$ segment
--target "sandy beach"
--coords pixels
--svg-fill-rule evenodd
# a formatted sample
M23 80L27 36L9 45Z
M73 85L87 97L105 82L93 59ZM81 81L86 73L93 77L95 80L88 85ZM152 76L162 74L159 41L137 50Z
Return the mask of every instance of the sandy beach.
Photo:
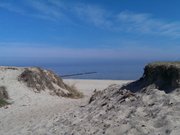
M102 90L106 88L110 85L115 84L119 84L119 85L133 81L131 80L99 80L93 79L95 80L91 79L64 79L64 82L67 84L71 85L75 85L75 88L76 86L78 90L82 91L85 95L90 96L92 95L94 90L96 89L97 90Z
M138 135L179 135L180 130L180 106L179 71L179 64L170 63L166 64L153 63L146 66L143 77L137 81L119 80L95 80L73 79L66 79L62 80L59 76L50 71L44 69L32 67L27 68L9 67L0 67L0 96L6 101L10 103L0 108L0 135L85 135ZM4 90L9 94L4 94ZM168 80L165 76L168 76Z
M80 99L73 99L54 96L52 96L44 92L40 93L35 93L29 90L25 87L23 88L13 81L13 79L7 78L12 81L11 82L7 82L12 84L14 85L9 85L8 91L9 95L10 96L13 103L12 104L2 108L0 108L0 134L3 135L33 135L34 133L37 135L45 135L47 130L49 129L48 125L52 126L54 122L53 119L54 118L60 115L64 115L70 111L78 109L79 107L87 104L89 100L90 97L95 89L98 90L102 90L111 84L123 84L128 82L129 81L115 80L92 80L64 79L64 82L70 85L75 85L76 88L80 91L84 93L84 98ZM46 128L46 130L43 129ZM45 127L42 126L47 126Z

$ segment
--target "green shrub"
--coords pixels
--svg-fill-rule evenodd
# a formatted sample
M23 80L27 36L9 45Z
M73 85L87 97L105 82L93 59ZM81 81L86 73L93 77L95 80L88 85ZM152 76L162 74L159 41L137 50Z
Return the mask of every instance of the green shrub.
M0 107L2 107L9 104L5 99L0 99Z

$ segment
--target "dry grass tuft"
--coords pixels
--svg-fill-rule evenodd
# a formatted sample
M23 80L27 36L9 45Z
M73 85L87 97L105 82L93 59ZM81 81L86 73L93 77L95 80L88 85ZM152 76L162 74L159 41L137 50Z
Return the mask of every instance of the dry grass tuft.
M6 87L4 86L0 86L0 107L2 107L9 104L6 100L9 98L8 93L6 90Z
M4 86L0 86L0 99L8 99L9 97L8 93L6 89L8 89Z
M76 99L85 97L84 96L84 94L82 92L78 91L75 85L76 84L71 84L73 85L67 85L68 89L68 91L71 93L66 96L69 98L75 98Z
M24 71L18 78L19 81L26 83L26 85L34 90L34 92L36 92L41 93L39 92L46 90L44 89L49 89L51 94L54 95L71 98L82 98L83 96L83 94L76 89L75 85L70 85L70 86L64 83L62 79L57 75L53 72L48 70L44 70L40 68L26 68ZM61 89L61 88L67 90L68 92L68 94L62 90Z

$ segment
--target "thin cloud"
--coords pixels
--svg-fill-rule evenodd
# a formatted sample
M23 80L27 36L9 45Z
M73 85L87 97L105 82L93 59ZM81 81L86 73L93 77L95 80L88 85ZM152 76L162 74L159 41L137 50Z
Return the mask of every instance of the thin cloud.
M151 17L153 16L149 14L139 13L135 13L127 11L126 11L119 13L117 16L117 18L120 24L121 24L126 27L123 29L129 32L139 32L148 34L152 34L168 36L176 37L180 37L180 23L178 22L168 22L158 19Z
M57 20L61 19L64 15L61 10L60 7L61 6L56 6L54 2L53 3L48 1L43 1L35 0L37 1L31 0L33 1L28 1L29 6L38 13L36 17L44 18L48 19L49 18L51 20Z
M19 7L15 6L10 3L4 2L0 2L0 8L2 8L12 12L15 12L21 14L25 14L25 10Z
M57 0L52 1L48 0L43 0L45 1L39 0L28 0L20 1L22 0L18 1L22 4L21 6L14 3L6 2L0 2L0 8L5 9L11 12L19 13L19 14L37 18L44 19L52 21L56 21L61 19L65 16L64 15L61 10L61 8L64 6L60 6L60 2Z
M108 30L106 31L118 32L122 33L123 32L139 34L156 35L161 36L165 36L173 38L180 38L180 22L171 21L173 22L171 22L157 18L153 17L153 15L145 13L137 13L128 11L124 11L117 13L113 13L113 11L110 11L95 5L86 4L82 3L73 3L63 2L59 0L24 0L23 2L26 6L19 7L21 6L10 3L0 2L0 8L3 8L10 11L25 15L42 19L46 19L50 21L68 21L71 25L73 21L74 25L75 24L79 23L76 21L81 21L86 24L87 23L98 28ZM30 8L24 8L28 6Z
M24 43L15 43L17 44L11 43L0 43L0 48L1 52L0 57L24 58L45 58L49 59L58 58L75 58L82 59L86 58L95 59L129 59L134 60L143 59L141 60L148 59L170 59L179 58L180 56L179 51L180 47L176 46L167 50L166 47L156 48L158 47L146 46L134 46L130 45L119 48L110 49L98 48L74 48L52 47L38 46L37 44L33 45L28 44Z
M77 14L80 19L83 20L84 20L93 24L96 26L101 27L101 26L108 27L111 25L111 22L109 18L110 17L105 10L100 8L96 6L87 5L81 4L80 4L74 8L74 10Z

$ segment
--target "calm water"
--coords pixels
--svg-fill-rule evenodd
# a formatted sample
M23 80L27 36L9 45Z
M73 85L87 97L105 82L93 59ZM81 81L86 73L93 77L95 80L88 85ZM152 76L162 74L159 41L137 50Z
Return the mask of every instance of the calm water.
M79 73L88 72L98 72L95 74L83 75L79 76L67 77L69 78L88 79L110 79L117 80L115 79L124 80L133 80L137 79L142 76L144 67L149 61L142 61L114 60L75 60L69 59L71 60L64 59L58 60L60 59L42 60L36 59L32 61L33 60L29 60L25 59L26 60L17 59L20 61L11 61L7 59L0 65L11 66L32 66L41 67L52 70L61 76L62 75L66 75Z
M110 79L117 80L115 79L122 80L133 80L137 79L142 76L145 63L143 62L138 63L134 62L129 63L127 62L107 62L101 63L94 62L96 63L91 62L93 63L85 63L71 64L69 63L57 65L47 65L42 67L50 69L56 72L57 74L62 75L66 75L79 73L90 72L98 72L95 74L89 74L78 76L66 77L64 78L69 78L88 79Z

